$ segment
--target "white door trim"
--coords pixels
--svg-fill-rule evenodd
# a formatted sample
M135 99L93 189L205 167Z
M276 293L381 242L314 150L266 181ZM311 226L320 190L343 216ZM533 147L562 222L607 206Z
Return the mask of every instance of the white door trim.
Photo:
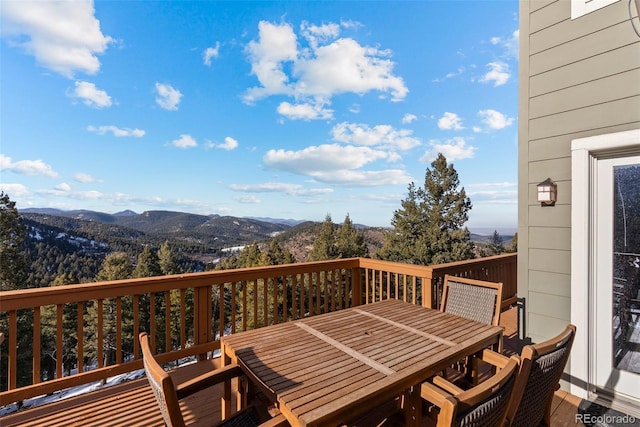
M593 206L595 171L598 158L623 156L640 153L640 128L629 131L607 134L573 140L571 145L572 159L572 209L571 218L572 222L571 253L571 322L578 328L570 358L571 394L583 398L590 398L589 393L593 391L594 379L590 377L592 370L589 365L595 362L589 358L590 346L594 341L594 332L589 323L589 309L594 299L592 259L593 255L591 240L593 235L594 219Z

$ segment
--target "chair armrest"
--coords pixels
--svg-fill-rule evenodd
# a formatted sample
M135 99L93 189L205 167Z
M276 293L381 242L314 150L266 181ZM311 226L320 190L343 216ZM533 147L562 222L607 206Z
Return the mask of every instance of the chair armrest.
M481 360L498 368L502 369L506 366L510 359L510 358L489 349L483 350ZM516 359L519 364L519 359L516 355L511 357Z
M430 383L426 382L421 384L421 398L441 408L447 398L452 396L444 390Z
M192 394L210 387L217 384L231 379L243 375L242 369L236 364L231 364L195 377L184 382L176 386L176 392L179 400Z
M464 391L463 389L457 386L444 378L440 376L436 376L432 379L432 383L438 387L451 394L454 395L458 394Z
M279 414L269 420L264 422L259 425L259 427L286 427L290 426L290 425L283 414Z

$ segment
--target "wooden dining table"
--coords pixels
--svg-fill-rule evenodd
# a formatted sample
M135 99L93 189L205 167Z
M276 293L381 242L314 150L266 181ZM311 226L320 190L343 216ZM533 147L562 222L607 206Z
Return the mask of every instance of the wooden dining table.
M292 426L331 426L342 425L402 395L406 425L418 425L421 419L420 384L457 361L491 346L497 346L502 338L503 329L417 305L391 299L226 336L221 339L221 347L224 363L239 363L254 386L273 402Z

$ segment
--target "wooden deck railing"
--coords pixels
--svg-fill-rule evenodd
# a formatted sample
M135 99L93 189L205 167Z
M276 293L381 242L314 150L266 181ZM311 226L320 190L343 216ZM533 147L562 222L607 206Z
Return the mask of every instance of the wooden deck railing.
M444 275L451 274L503 282L505 286L505 304L516 293L515 254L433 266L421 266L358 258L209 272L0 292L0 328L6 338L0 354L0 406L79 385L104 380L112 376L142 369L141 354L136 336L144 330L150 333L152 345L163 363L174 363L188 357L204 358L208 352L219 349L219 336L389 298L436 307Z

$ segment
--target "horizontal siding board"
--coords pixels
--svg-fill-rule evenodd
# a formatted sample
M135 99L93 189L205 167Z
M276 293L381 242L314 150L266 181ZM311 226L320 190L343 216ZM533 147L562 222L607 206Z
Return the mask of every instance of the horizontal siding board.
M571 228L551 227L529 227L529 247L539 249L570 250L571 246Z
M597 32L609 27L625 22L629 25L629 16L626 2L620 1L598 10L598 12L588 14L576 20L570 20L570 2L562 0L561 4L554 8L553 12L559 14L554 20L553 17L544 17L544 19L540 19L541 23L536 22L536 26L539 27L540 31L532 31L530 39L530 54L535 54L575 40ZM532 20L536 15L532 14ZM551 8L544 8L545 11ZM633 31L630 27L629 30Z
M551 207L542 207L536 203L537 204L528 206L529 218L529 227L560 227L562 228L571 226L571 205L558 205Z
M571 154L570 149L572 140L582 138L598 135L627 131L639 128L640 124L633 122L625 125L595 129L591 129L581 132L542 139L535 140L528 143L528 157L530 162L536 162L549 159L555 159L563 157L569 157Z
M605 79L601 79L549 93L531 99L529 118L533 119L546 116L613 101L631 96L640 95L640 67L633 70L611 76Z
M571 317L569 316L570 310L570 298L556 295L534 292L530 290L527 304L530 312L543 316L559 318L561 319Z
M530 270L535 270L553 273L570 274L571 270L571 252L569 251L529 248L529 264Z
M614 50L618 48L638 42L638 38L630 27L630 23L627 21L604 29L595 33L589 34L581 38L572 41L538 53L530 54L529 72L531 77L532 76L575 62L610 51Z
M530 2L529 3L530 12L534 12L540 9L547 7L556 3L560 2L560 0L538 0Z
M530 78L530 96L534 97L551 92L592 81L601 79L609 76L640 68L640 57L638 44L630 44L604 53L600 55L587 58L537 75Z
M533 162L550 159L553 159L571 156L571 144L572 136L563 135L561 136L537 140L531 142L528 144L529 150L529 160Z
M556 313L552 316L545 316L532 312L530 312L528 324L528 335L534 343L539 343L556 336L563 331L570 322L570 313Z
M635 96L584 108L578 109L552 115L529 120L529 138L533 140L550 137L575 133L591 129L596 129L614 126L619 126L637 122L640 122L640 96Z
M559 296L569 298L571 295L571 276L567 274L562 274L539 271L529 271L529 289L533 292L542 294Z
M546 5L542 8L537 9L530 14L530 32L532 35L531 40L536 33L548 28L557 26L560 23L564 21L570 21L571 11L571 6L569 1L558 1ZM534 1L533 4L538 3Z
M548 178L551 178L555 182L571 180L571 157L562 157L564 158L551 159L535 162L531 162L529 165L529 183L535 185L543 181Z

